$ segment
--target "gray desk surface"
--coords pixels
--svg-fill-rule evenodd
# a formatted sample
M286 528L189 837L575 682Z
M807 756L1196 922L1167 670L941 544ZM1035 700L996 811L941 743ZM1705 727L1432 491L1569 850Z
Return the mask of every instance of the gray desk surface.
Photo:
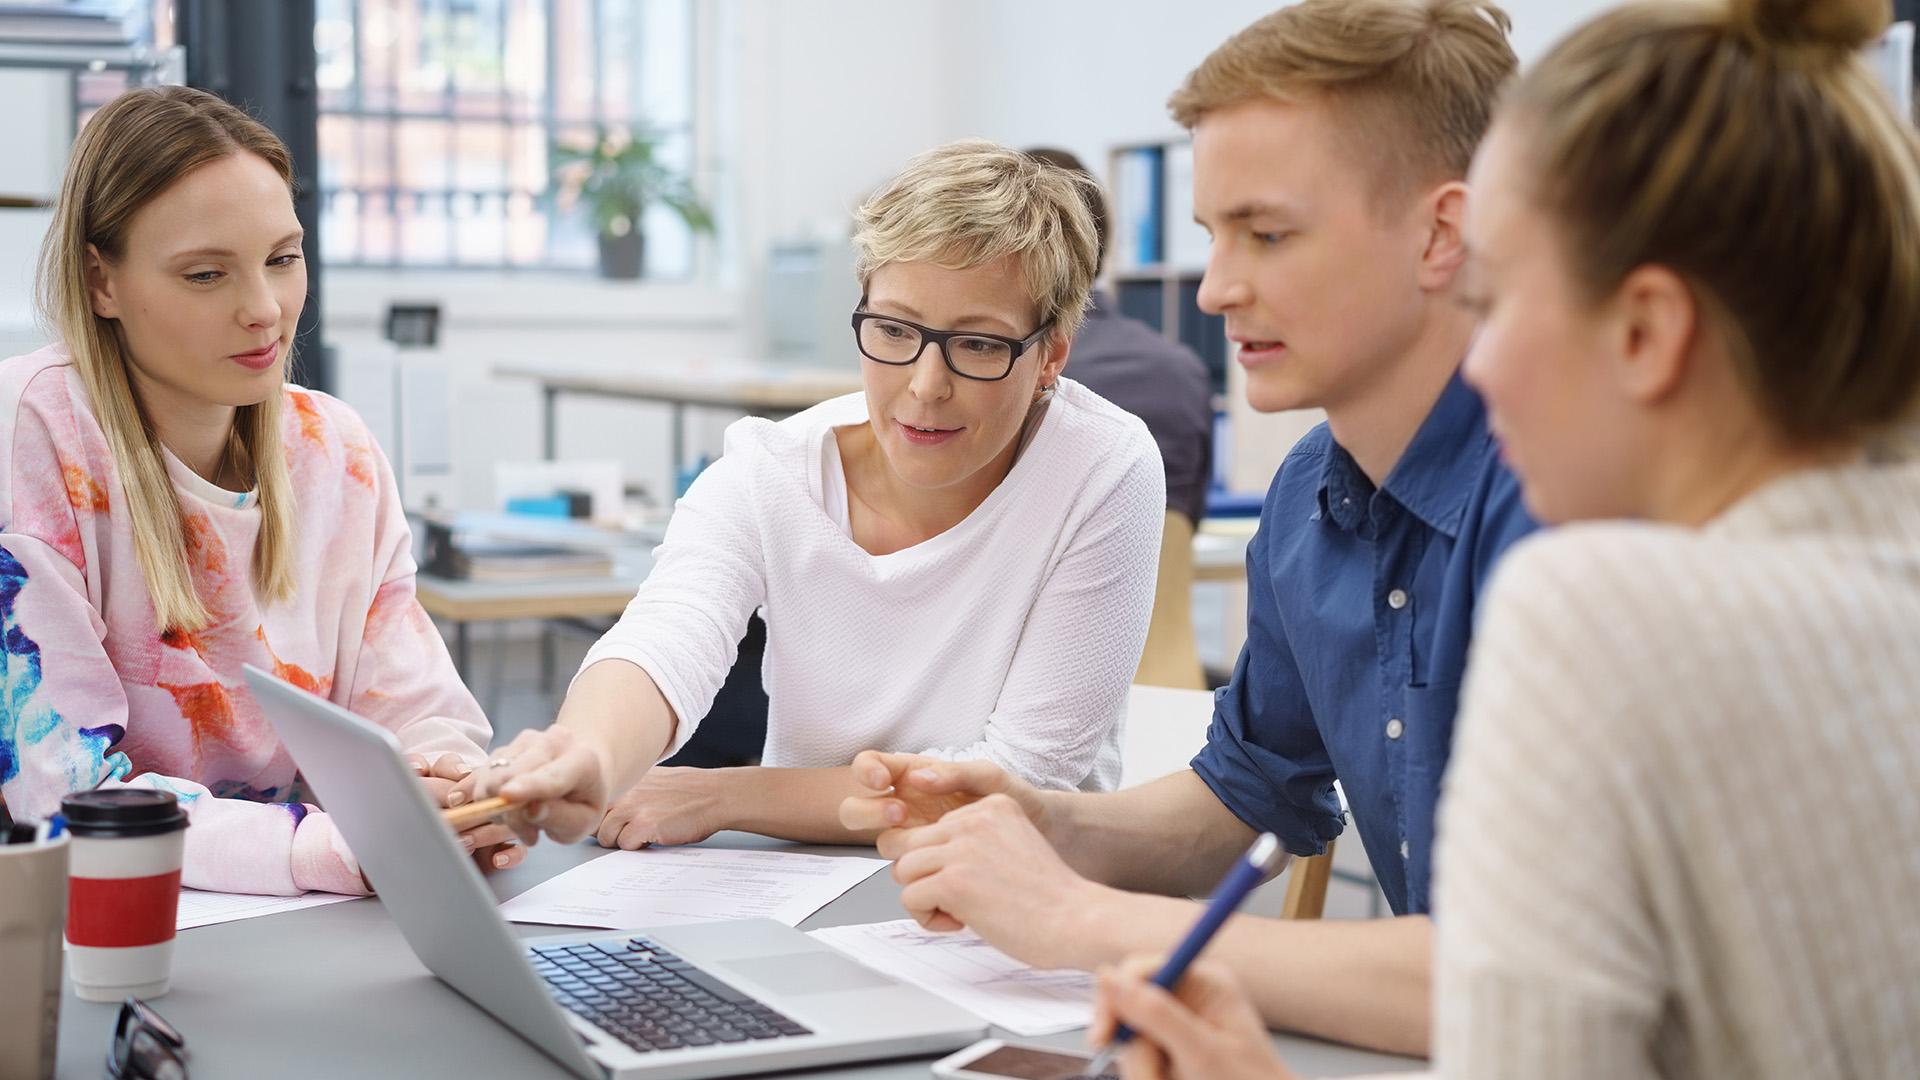
M380 1078L566 1077L571 1075L427 973L376 900L361 900L182 932L177 941L172 990L152 1003L188 1039L193 1080L275 1077ZM68 989L62 1005L58 1078L99 1078L118 1006L81 1002ZM1287 1036L1275 1037L1291 1066L1308 1077L1419 1069L1420 1063ZM804 922L802 929L899 919L898 886L882 871ZM543 842L521 867L490 879L503 900L602 852L591 844L567 848ZM865 1080L926 1080L930 1058L808 1071L795 1076ZM712 843L728 847L771 846L774 841L725 833ZM569 932L560 928L515 926L523 937ZM795 848L829 854L870 854L870 848ZM1078 1032L1038 1040L1077 1047Z

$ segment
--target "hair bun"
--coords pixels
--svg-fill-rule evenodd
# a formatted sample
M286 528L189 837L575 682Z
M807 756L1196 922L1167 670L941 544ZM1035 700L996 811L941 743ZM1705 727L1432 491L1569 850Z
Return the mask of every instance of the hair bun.
M1782 45L1826 45L1851 49L1860 47L1877 38L1890 24L1892 12L1891 0L1730 0L1730 19L1734 28L1769 44Z

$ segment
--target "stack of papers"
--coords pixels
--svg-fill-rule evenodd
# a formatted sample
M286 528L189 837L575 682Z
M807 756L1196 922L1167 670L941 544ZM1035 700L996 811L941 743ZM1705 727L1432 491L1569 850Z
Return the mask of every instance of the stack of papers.
M183 930L354 900L354 896L315 892L294 896L261 895L216 892L182 888L179 899L176 930Z
M1039 970L1009 957L972 932L936 933L924 930L911 919L876 924L834 927L812 931L810 935L872 968L940 996L996 1025L1024 1037L1048 1035L1084 1027L1090 1022L1095 989L1093 976L1078 970Z
M502 914L512 922L615 929L626 929L742 918L770 918L793 927L888 864L886 860L763 850L727 850L707 848L650 848L613 852L554 877L501 905Z

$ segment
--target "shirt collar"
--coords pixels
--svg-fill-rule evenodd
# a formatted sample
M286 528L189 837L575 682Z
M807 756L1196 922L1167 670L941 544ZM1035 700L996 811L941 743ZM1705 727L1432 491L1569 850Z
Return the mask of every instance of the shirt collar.
M1456 536L1465 505L1492 448L1483 402L1455 371L1381 489L1432 528L1451 537ZM1336 441L1327 457L1319 493L1322 512L1342 529L1353 530L1365 519L1374 488L1352 457Z

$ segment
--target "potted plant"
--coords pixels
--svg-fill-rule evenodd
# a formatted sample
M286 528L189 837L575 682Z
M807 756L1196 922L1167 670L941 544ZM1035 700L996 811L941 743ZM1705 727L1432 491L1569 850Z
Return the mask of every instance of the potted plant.
M669 206L696 232L713 232L712 212L698 199L687 178L656 159L659 135L644 128L599 131L591 145L556 143L551 151L556 185L568 198L585 200L598 236L601 275L615 279L637 279L643 273L646 240L642 225L644 209L656 202Z

